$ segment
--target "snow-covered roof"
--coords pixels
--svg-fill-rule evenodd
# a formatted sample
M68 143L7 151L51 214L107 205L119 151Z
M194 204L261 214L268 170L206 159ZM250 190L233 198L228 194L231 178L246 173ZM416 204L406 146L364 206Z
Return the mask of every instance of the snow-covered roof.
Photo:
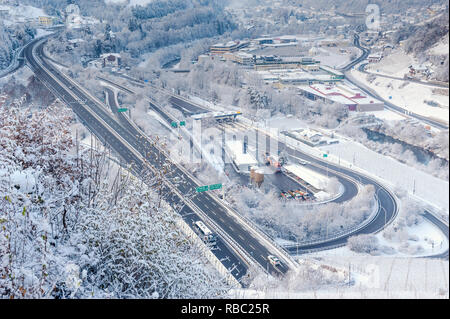
M327 177L317 173L312 170L300 165L291 164L283 166L286 170L299 177L314 187L318 189L323 189L327 186L328 182L328 178Z
M366 94L361 91L342 83L338 85L315 84L307 86L299 86L302 90L306 91L318 96L331 100L331 101L345 105L366 104L377 104L382 102Z
M243 143L240 141L229 141L225 144L228 150L231 154L230 155L236 164L237 165L243 165L256 166L259 164L256 160L251 154L247 153L243 154Z

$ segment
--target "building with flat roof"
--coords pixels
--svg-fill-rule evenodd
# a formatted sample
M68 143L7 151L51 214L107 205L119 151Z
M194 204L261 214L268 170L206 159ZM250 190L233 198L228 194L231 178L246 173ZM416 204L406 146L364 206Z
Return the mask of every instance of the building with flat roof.
M258 71L260 70L283 69L295 69L302 68L306 66L310 67L313 66L318 66L321 62L317 61L310 57L289 57L267 56L260 56L256 58L254 69Z
M234 165L240 172L245 173L249 173L252 167L258 166L258 163L254 157L246 151L244 152L244 147L243 142L239 141L228 141L225 146L225 150L231 159Z
M213 54L223 54L229 52L233 52L246 47L251 43L247 41L230 41L226 43L218 43L210 47L210 52Z
M334 85L326 84L322 84L303 85L298 87L302 94L308 98L314 100L322 100L336 103L348 106L350 111L376 111L384 109L384 103L366 94L354 87L350 87L345 83L341 83Z

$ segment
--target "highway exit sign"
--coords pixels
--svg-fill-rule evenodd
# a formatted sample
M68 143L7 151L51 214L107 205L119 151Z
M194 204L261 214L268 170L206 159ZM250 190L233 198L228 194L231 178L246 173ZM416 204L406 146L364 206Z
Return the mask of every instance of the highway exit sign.
M180 121L179 125L181 126L185 126L186 125L185 121Z
M324 158L328 157L328 154L324 153L323 156Z
M125 112L129 109L125 108L120 108L119 107L118 112Z
M179 127L178 126L176 122L174 120L172 123L171 121L171 126L175 128Z
M201 186L196 188L196 191L199 192L203 192L208 190L208 186L207 185L205 186Z
M218 189L222 188L222 184L212 184L214 185L209 185L209 189L212 190Z

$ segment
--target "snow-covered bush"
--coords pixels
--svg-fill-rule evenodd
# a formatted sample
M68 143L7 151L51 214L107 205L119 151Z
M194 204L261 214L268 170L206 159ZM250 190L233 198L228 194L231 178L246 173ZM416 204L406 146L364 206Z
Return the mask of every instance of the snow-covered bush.
M231 195L235 200L234 206L240 213L249 218L261 226L265 232L272 236L290 240L295 237L299 242L320 239L333 236L335 234L344 232L348 229L360 224L372 213L374 202L374 191L372 186L365 186L357 196L351 200L340 204L335 203L331 203L320 205L306 206L294 201L286 201L280 198L279 193L272 189L262 189L258 191L245 187L236 187L231 190Z
M70 110L56 104L39 111L14 107L0 108L0 294L1 298L103 298L199 298L222 297L229 287L201 253L198 247L175 225L179 216L168 207L151 187L154 183L151 179L147 180L149 187L125 170L113 166L102 152L77 146L68 129L73 119Z
M374 235L367 234L363 234L361 235L353 236L348 239L347 244L350 250L360 253L373 253L377 251L379 247L378 240Z

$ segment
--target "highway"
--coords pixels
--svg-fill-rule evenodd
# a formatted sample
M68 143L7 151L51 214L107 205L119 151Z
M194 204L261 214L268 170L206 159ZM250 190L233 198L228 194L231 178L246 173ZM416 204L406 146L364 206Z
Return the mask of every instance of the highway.
M247 226L239 216L234 213L214 196L207 192L195 193L197 185L191 176L183 169L171 163L164 152L138 131L131 132L121 123L115 119L111 111L94 99L82 89L64 76L43 59L43 41L25 47L24 54L28 65L42 82L58 97L71 108L83 124L89 128L104 144L112 149L122 158L125 163L130 164L137 175L142 177L150 168L160 171L165 169L166 173L162 180L166 185L165 192L176 193L169 198L176 202L175 195L179 198L177 202L185 203L179 214L191 214L193 209L207 217L207 224L213 224L219 232L219 236L235 251L240 253L239 258L242 263L246 257L256 262L263 269L274 275L285 274L294 262L255 230ZM277 255L283 262L282 267L274 267L268 262L267 255ZM177 208L176 204L172 203Z
M397 204L392 193L372 178L335 164L326 161L296 149L286 146L282 141L278 141L278 146L280 151L285 150L291 157L291 162L295 162L295 158L301 158L314 164L307 166L319 173L336 177L346 190L341 196L332 202L341 203L350 200L358 193L354 183L351 179L355 180L364 185L370 184L374 186L376 195L378 196L380 206L375 218L368 224L364 227L334 239L311 243L305 243L299 242L298 245L292 245L286 248L291 254L304 253L320 250L324 250L344 246L350 236L358 234L372 234L381 231L384 227L395 219L397 212ZM437 226L448 239L449 237L449 228L444 222L437 218L428 211L424 210L423 215L427 220ZM276 141L265 134L261 131L258 132L263 136L259 140L261 150L271 143L276 143ZM436 258L448 258L448 249L446 252L430 256ZM245 131L253 128L241 124L239 125L234 125L235 128L241 126ZM262 142L264 136L271 141ZM189 103L187 100L183 99L184 103Z
M371 178L342 167L328 163L322 159L318 159L303 152L289 148L281 142L278 142L280 150L285 149L292 157L290 162L295 162L297 158L302 158L315 164L307 167L323 174L328 174L337 178L340 183L345 186L345 192L332 202L341 203L350 200L357 194L357 189L354 182L355 180L363 184L371 184L375 187L375 191L379 198L381 204L375 217L371 222L364 227L335 238L328 240L317 241L313 243L305 243L299 242L296 246L285 247L291 254L304 253L320 250L324 250L342 246L346 244L348 237L358 234L366 234L379 232L396 217L397 205L392 194L381 185ZM193 114L203 107L170 93L169 101L176 101L171 106L181 105L183 109L190 110ZM440 220L433 216L430 212L425 210L424 217L434 224L448 237L448 226ZM279 176L273 181L281 186L288 186L285 176ZM263 138L259 138L260 150L276 141L270 141L270 137L266 136L267 142L263 143ZM118 88L131 94L134 92L121 85L117 85ZM448 258L448 249L445 253L436 255L436 258ZM143 86L143 83L136 82L136 80L129 78L133 85ZM244 126L244 130L253 129ZM225 168L230 171L230 164ZM158 110L164 114L166 113L162 110ZM171 121L176 119L171 117Z
M297 252L307 252L315 250L323 250L345 245L348 238L352 235L366 233L375 233L381 230L395 218L397 214L397 204L392 193L374 180L357 172L327 162L295 149L290 148L280 141L276 141L262 132L258 132L267 138L265 142L263 137L259 139L260 149L263 150L272 143L278 143L278 150L284 150L290 155L296 158L302 158L314 164L308 167L322 174L327 174L327 170L330 177L336 177L341 184L345 187L345 192L333 202L340 203L350 200L356 195L358 191L355 181L365 184L370 184L374 186L377 195L380 202L380 206L374 220L363 228L335 239L312 244L305 244L299 243L298 247L290 248L289 252L293 254ZM202 107L171 94L170 101L176 101L176 105L182 105L183 109L196 110ZM240 126L245 130L254 129L250 127ZM117 87L132 92L128 89L122 86Z
M286 262L284 256L279 254L279 250L260 238L257 233L251 230L214 196L206 192L202 193L195 193L195 189L198 185L189 174L179 167L170 163L165 153L138 131L134 131L119 117L116 121L114 113L93 99L90 95L67 79L42 58L43 42L37 47L35 43L26 47L24 53L27 63L37 76L52 92L73 109L80 121L85 125L102 141L117 153L125 163L132 164L136 175L141 176L148 171L149 166L160 171L164 169L164 164L168 163L168 168L164 178L165 185L163 191L169 194L166 199L183 217L186 221L192 223L197 217L218 228L220 238L223 245L220 249L222 255L221 261L229 268L230 264L235 267L234 276L239 280L245 273L249 265L244 265L244 260L249 256L264 269L275 275L286 273L289 268L288 263L284 262L282 267L276 268L267 261L267 256L271 254L276 255ZM363 232L375 232L381 230L385 224L395 217L397 207L394 199L381 185L375 184L382 208L375 220L364 228ZM326 249L338 245L345 245L346 238L342 238L333 243L324 243L301 247L301 251L307 252L316 249ZM373 182L351 171L345 173L354 178L360 178L363 184ZM302 157L297 150L292 150L294 156ZM33 55L33 48L36 48L36 56ZM346 169L335 167L336 171ZM304 154L303 158L308 159L308 155ZM335 169L330 164L329 169Z

